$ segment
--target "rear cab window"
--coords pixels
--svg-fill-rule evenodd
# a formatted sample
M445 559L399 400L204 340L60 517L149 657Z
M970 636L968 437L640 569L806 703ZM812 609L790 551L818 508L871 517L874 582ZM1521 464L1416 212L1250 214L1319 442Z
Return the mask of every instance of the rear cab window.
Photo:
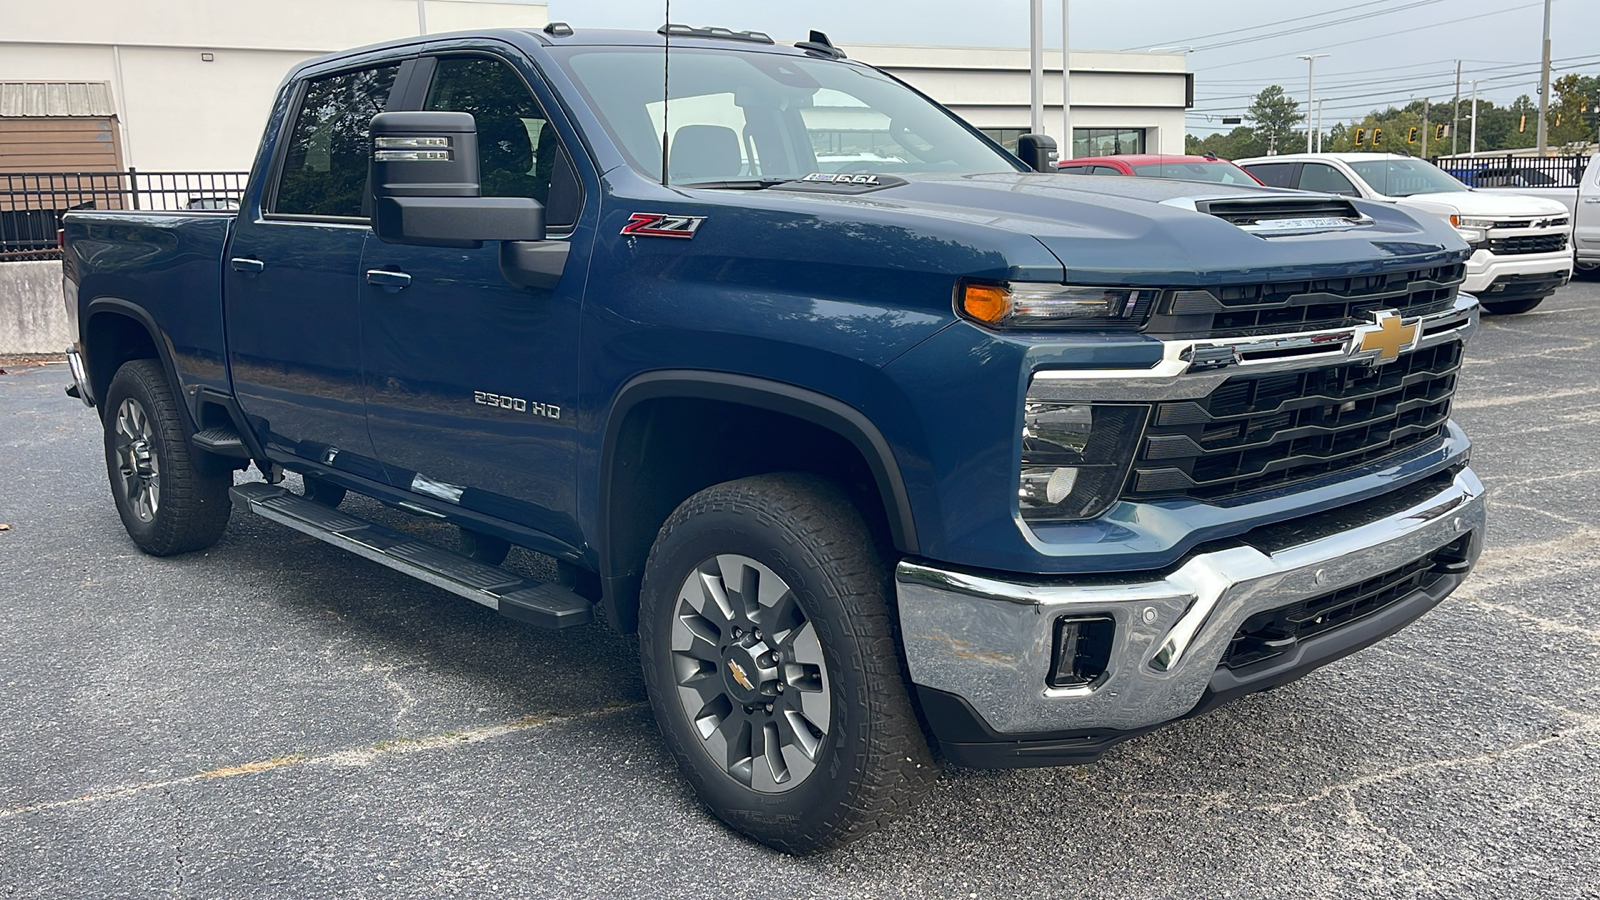
M1263 163L1248 166L1248 172L1265 185L1284 188L1293 188L1298 163Z
M371 118L385 110L401 64L397 62L314 78L306 83L288 136L269 212L284 215L358 219L364 217L367 186Z

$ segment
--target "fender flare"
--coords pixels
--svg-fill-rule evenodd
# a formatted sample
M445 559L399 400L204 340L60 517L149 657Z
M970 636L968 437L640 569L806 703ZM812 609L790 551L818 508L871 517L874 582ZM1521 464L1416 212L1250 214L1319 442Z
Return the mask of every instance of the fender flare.
M192 434L196 429L191 410L175 365L169 338L145 309L137 304L117 297L101 296L90 301L84 306L78 339L85 353L91 381L96 377L95 360L87 356L87 337L91 324L98 315L115 314L131 319L144 328L156 349L159 361L165 371L174 391L180 398L179 407L182 411L186 430ZM104 373L107 385L115 373Z
M881 497L885 499L885 513L895 547L911 555L919 552L916 526L904 480L888 441L865 414L840 400L821 393L764 378L703 370L672 369L647 372L628 381L617 393L608 413L602 446L599 485L598 532L604 537L600 547L601 575L617 575L612 568L610 543L612 492L615 447L623 423L633 408L649 400L668 398L719 400L782 413L832 431L849 441L867 462Z

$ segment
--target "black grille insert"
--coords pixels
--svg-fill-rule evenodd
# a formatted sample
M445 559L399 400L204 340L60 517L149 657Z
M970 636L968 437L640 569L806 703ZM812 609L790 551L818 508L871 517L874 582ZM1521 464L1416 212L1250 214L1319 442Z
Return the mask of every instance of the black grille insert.
M1472 538L1469 534L1403 566L1353 585L1249 617L1236 632L1219 665L1234 669L1243 668L1278 656L1292 649L1297 642L1321 635L1366 617L1434 585L1442 578L1465 571Z
M1563 234L1548 234L1550 235L1527 236L1490 239L1489 246L1491 253L1498 255L1511 255L1550 252L1565 250L1567 246L1567 236Z
M1449 309L1455 300L1466 269L1462 263L1425 269L1324 279L1219 286L1203 290L1179 290L1164 301L1146 327L1146 333L1187 337L1232 337L1345 327L1372 322L1369 311L1392 310L1411 316Z
M1407 354L1387 365L1348 364L1294 372L1233 376L1202 400L1157 403L1123 496L1137 501L1167 496L1222 501L1355 468L1439 438L1445 426L1461 360L1462 342L1453 341Z

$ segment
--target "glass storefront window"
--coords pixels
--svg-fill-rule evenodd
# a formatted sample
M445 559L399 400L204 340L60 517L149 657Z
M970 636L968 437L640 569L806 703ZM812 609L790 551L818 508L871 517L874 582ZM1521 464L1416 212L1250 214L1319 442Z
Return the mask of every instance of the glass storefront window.
M1073 128L1072 158L1092 157L1128 154L1141 154L1146 152L1146 129L1132 128Z

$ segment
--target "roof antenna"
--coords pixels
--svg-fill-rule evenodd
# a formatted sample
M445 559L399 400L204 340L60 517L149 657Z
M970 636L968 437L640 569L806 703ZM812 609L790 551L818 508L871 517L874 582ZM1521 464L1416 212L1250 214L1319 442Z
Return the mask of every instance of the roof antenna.
M661 147L662 152L661 163L661 182L663 186L668 186L669 138L670 131L668 122L669 110L669 90L670 68L669 59L671 26L670 0L665 0L664 25L662 32L664 40L663 63L663 129Z

